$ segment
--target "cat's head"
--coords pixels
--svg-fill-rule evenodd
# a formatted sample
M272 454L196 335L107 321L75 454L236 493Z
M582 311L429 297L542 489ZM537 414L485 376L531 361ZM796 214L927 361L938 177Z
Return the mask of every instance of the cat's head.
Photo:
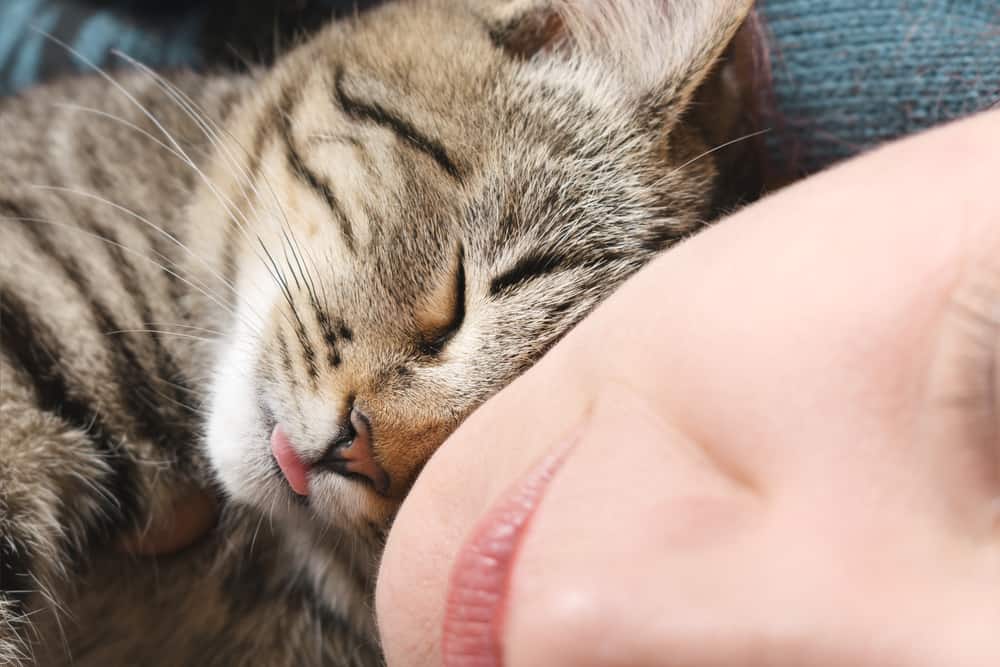
M239 296L230 332L221 344L213 383L207 436L210 456L229 493L267 509L299 508L335 524L350 526L382 521L390 516L429 456L470 412L524 370L622 281L655 254L704 223L717 175L702 135L685 121L692 97L747 14L750 0L435 0L400 2L328 28L280 61L236 111L209 174L215 186L202 188L191 214L198 220L226 220L226 225L205 222L206 252L221 257Z

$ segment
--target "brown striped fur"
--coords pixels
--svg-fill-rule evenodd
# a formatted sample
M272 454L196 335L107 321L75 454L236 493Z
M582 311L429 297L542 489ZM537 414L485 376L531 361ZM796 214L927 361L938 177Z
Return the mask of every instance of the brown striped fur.
M321 31L267 70L244 75L174 74L164 81L142 71L61 82L0 103L0 180L2 381L0 390L0 663L163 664L372 665L380 662L368 597L384 529L426 459L467 414L529 366L615 287L655 255L712 218L719 177L705 138L712 110L690 108L691 100L747 13L749 1L415 0L392 4ZM193 485L220 491L224 517L206 541L176 556L146 562L116 555L109 544L163 515L177 494ZM388 486L383 490L323 467L324 454L353 407L365 414ZM302 457L315 463L306 498L292 494L271 457L268 438L275 422L281 422Z

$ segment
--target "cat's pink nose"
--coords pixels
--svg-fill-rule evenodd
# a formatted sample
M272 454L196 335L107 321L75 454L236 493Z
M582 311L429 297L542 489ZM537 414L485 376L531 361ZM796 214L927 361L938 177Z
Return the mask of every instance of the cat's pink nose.
M368 479L376 492L383 495L388 492L390 485L389 475L375 459L369 421L355 406L350 413L349 423L345 424L341 434L332 444L321 460L316 463L317 467L324 467L344 476L358 476Z
M309 482L308 477L309 467L296 453L282 427L279 423L274 428L271 437L271 449L277 463L293 491L297 494L307 496L309 492Z

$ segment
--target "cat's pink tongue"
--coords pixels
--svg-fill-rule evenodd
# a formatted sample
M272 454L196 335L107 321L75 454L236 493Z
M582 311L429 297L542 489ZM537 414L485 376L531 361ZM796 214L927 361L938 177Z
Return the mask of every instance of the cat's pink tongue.
M299 457L293 448L290 441L279 423L274 429L271 436L271 444L272 452L281 470L292 489L298 495L307 496L309 492L308 467Z

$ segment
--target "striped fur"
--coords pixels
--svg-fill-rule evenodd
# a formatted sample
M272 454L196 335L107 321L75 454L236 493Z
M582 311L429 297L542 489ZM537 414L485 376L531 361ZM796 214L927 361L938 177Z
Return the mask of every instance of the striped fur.
M270 71L237 76L174 74L167 80L148 72L66 81L0 104L0 291L3 371L0 444L0 662L23 657L47 664L175 664L368 665L380 662L369 605L374 568L386 525L426 459L467 414L529 366L627 276L711 217L718 173L688 103L747 13L748 1L621 1L611 11L587 0L418 0L396 3L326 29L288 54ZM184 553L152 563L116 555L111 544L165 515L178 494L193 485L216 490L224 497L223 519L207 540ZM324 455L352 408L364 412L389 486L384 493L324 466ZM267 439L279 422L303 458L314 462L308 498L292 495L271 457ZM652 47L658 34L673 46L661 54Z

